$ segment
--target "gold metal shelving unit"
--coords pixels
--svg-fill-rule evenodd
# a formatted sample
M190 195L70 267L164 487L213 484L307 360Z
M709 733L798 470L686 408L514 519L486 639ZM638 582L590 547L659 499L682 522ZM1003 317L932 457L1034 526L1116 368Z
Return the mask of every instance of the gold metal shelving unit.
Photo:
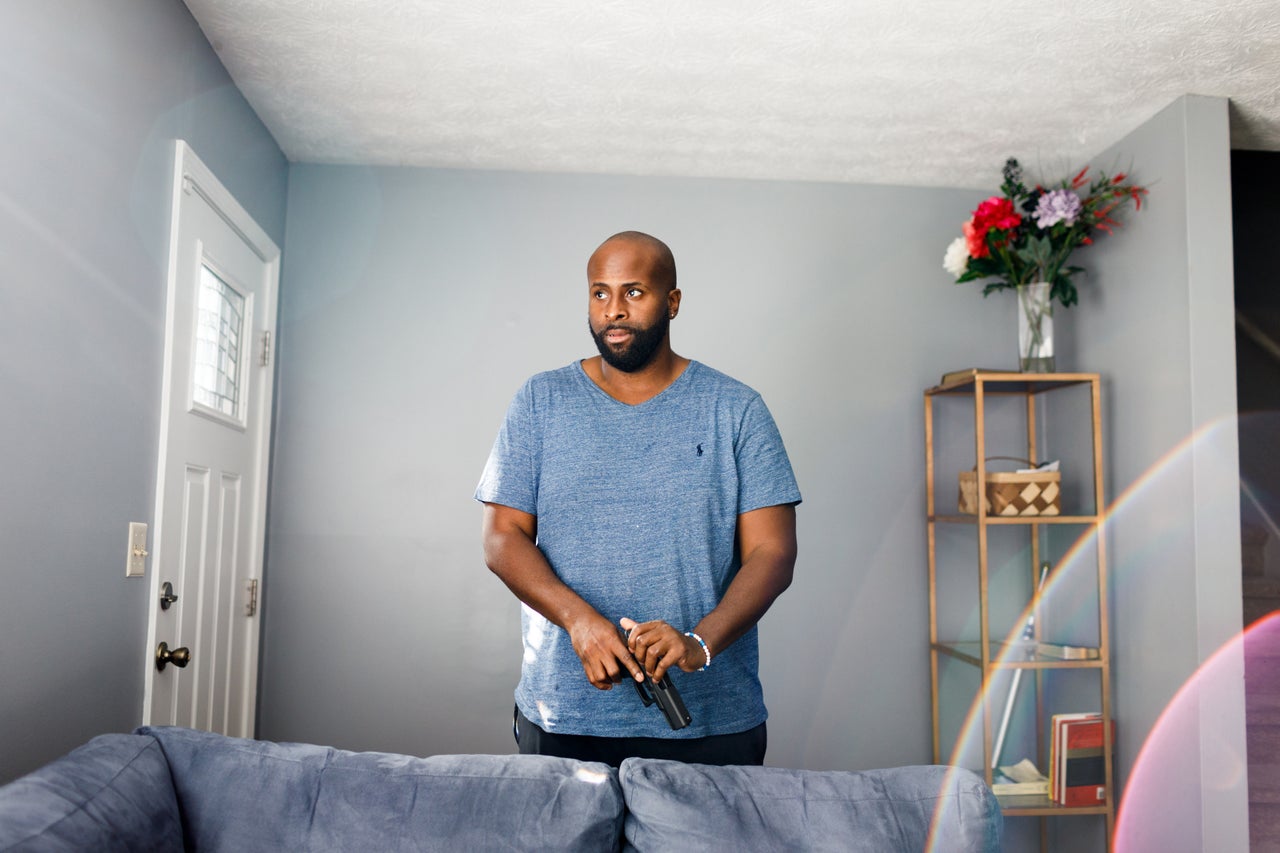
M943 763L940 720L939 659L943 656L977 667L980 683L984 777L991 784L992 715L987 686L998 671L1016 669L1031 670L1035 677L1037 764L1046 773L1045 728L1049 721L1044 703L1044 679L1054 671L1080 669L1098 672L1103 723L1106 800L1097 806L1067 807L1040 796L1000 797L1002 812L1007 816L1041 816L1041 850L1047 849L1047 826L1043 818L1050 816L1105 815L1108 851L1114 832L1115 796L1112 739L1111 683L1105 548L1101 528L1104 503L1100 405L1100 376L1095 373L1028 374L975 371L924 391L927 513L933 761ZM977 480L980 498L986 481L986 401L990 396L1024 396L1026 403L1027 460L1039 460L1036 437L1037 398L1059 388L1089 385L1092 421L1093 513L1051 516L1004 517L987 515L985 500L978 499L978 515L938 514L935 463L934 404L936 397L961 396L973 397ZM1032 591L1036 590L1041 545L1040 528L1045 525L1080 525L1094 538L1097 569L1098 630L1098 659L1071 660L1019 654L1016 658L1003 655L1001 638L992 638L989 609L988 540L990 528L1030 527ZM940 523L977 526L979 631L977 642L938 639L937 527ZM1039 640L1041 619L1036 618L1035 639ZM1037 617L1040 604L1037 596L1033 604Z

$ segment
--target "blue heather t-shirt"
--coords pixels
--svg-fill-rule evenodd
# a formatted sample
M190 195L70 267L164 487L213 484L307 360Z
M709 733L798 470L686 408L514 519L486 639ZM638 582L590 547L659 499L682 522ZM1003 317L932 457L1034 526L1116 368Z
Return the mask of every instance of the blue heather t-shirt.
M690 630L719 602L740 565L735 546L737 516L755 509L802 500L777 427L759 394L742 383L695 361L661 394L639 405L622 404L600 389L577 362L530 378L512 400L474 497L480 501L508 506L537 516L537 544L559 577L607 619L664 620L680 631ZM690 726L674 732L657 706L645 708L627 680L604 692L589 684L567 633L530 608L522 606L523 665L515 699L522 715L549 732L614 737L697 737L746 731L767 719L758 673L757 631L754 627L728 648L715 650L711 668L690 674L673 667L671 677L693 718Z

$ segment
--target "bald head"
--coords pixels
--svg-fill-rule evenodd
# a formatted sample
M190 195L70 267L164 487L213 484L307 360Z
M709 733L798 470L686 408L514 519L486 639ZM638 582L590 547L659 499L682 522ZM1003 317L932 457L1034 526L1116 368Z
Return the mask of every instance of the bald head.
M676 265L670 248L662 241L648 234L637 231L624 231L609 237L596 249L588 263L589 276L594 261L610 250L624 244L647 255L651 264L650 271L653 282L666 288L669 293L677 287Z

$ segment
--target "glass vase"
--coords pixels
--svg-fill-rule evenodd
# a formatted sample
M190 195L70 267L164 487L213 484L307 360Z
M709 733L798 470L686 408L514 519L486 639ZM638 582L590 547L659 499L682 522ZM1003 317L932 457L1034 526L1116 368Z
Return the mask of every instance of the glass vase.
M1053 341L1053 305L1051 297L1051 284L1046 281L1017 286L1019 358L1021 372L1040 373L1054 372L1055 368Z

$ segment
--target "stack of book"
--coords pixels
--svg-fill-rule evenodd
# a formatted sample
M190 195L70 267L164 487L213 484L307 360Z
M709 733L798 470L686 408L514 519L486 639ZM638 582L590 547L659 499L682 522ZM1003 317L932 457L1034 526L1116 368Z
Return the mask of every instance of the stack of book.
M1019 797L1047 798L1049 794L1049 778L1040 772L1033 762L1025 758L1016 764L1007 766L999 766L993 776L992 791L999 797L1010 798ZM1005 804L1017 805L1017 802Z
M1106 800L1105 756L1103 750L1103 727L1100 713L1057 714L1052 717L1050 752L1050 798L1056 803L1070 807L1103 805ZM1114 751L1115 724L1113 719L1110 726L1112 746Z
M980 374L988 374L1018 372L1017 370L986 368L965 368L965 369L950 371L943 374L940 382L940 386L955 384L970 380Z

